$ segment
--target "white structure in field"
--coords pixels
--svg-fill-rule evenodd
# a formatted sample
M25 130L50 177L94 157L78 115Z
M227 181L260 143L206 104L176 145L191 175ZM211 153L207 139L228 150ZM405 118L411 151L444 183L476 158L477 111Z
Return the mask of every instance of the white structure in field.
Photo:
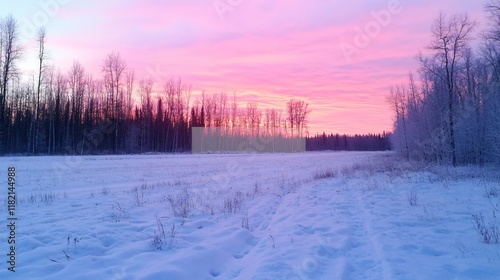
M206 153L229 152L273 153L289 153L306 152L306 143L305 138L299 137L289 138L291 137L256 135L240 135L229 132L219 127L215 128L203 127L192 127L192 154Z

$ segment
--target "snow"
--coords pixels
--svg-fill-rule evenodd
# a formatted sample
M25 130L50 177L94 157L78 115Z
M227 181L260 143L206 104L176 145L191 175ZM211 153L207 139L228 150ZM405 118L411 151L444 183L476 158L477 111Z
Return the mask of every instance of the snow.
M500 279L500 245L482 243L472 215L481 213L486 221L499 225L498 196L487 197L485 189L500 188L496 171L486 168L416 167L396 159L390 152L315 152L296 154L254 154L93 156L77 157L5 157L0 160L0 185L5 186L0 216L7 225L7 166L16 166L17 215L16 242L17 247L16 272L7 271L8 246L3 225L0 251L3 258L0 279ZM156 215L163 226L164 235L160 234ZM416 205L410 205L410 195L416 196ZM160 241L154 244L155 235Z

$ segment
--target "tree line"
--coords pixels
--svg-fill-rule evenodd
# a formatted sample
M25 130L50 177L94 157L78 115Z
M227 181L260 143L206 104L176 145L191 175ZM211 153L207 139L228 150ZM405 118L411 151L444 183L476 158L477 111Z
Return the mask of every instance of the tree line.
M46 44L46 29L40 28L35 39L37 48L36 73L28 75L18 68L23 54L23 47L20 43L18 22L11 15L0 19L0 154L46 155L61 154L106 154L160 152L185 152L191 150L192 127L217 128L218 136L230 139L241 139L245 137L285 139L306 137L307 150L388 150L387 135L360 135L350 136L328 135L308 137L308 118L311 111L306 101L290 99L283 108L259 108L255 102L249 102L242 106L235 94L217 93L203 93L192 101L191 87L180 79L171 78L165 81L154 81L150 78L136 79L135 72L117 52L111 52L103 59L100 72L97 76L87 71L80 61L75 60L68 71L64 72L51 65L47 57Z
M471 19L465 13L448 16L441 12L431 26L432 39L425 52L420 52L417 57L419 64L417 75L410 74L407 84L394 85L391 89L388 99L395 113L393 145L397 152L408 159L414 159L447 163L454 165L496 163L500 163L500 13L500 0L494 0L487 3L484 10L488 13L488 29L477 33L477 22ZM480 43L478 47L472 47L475 38Z
M191 151L191 127L218 127L223 134L235 137L301 137L306 133L310 110L306 102L299 100L289 100L283 109L259 109L257 104L251 102L242 107L235 96L229 96L224 93L211 94L203 93L191 103L191 87L179 79L170 78L159 87L149 78L136 80L134 71L118 53L113 52L104 57L98 77L88 72L80 62L75 60L69 70L64 73L48 63L46 52L46 30L40 27L36 39L38 52L37 61L37 73L31 76L24 74L18 67L23 51L19 38L17 21L11 15L0 19L0 154L102 154L158 152L178 152Z
M384 132L381 134L357 134L353 135L327 134L323 132L323 134L317 134L306 139L306 150L311 151L331 150L334 151L384 151L391 150L391 133Z

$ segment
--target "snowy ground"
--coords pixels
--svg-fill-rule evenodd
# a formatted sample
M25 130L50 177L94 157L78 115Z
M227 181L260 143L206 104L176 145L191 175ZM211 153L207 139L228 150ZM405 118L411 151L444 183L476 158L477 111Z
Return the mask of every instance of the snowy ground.
M500 224L499 210L500 194L499 173L493 169L429 167L417 167L395 160L391 153L325 153L238 155L170 155L0 158L0 179L2 203L0 218L6 223L2 227L0 279L500 279L500 244L485 244L476 229L475 215L482 215L486 226L482 229L494 234ZM17 217L16 228L16 273L8 271L7 216L7 166L16 166Z

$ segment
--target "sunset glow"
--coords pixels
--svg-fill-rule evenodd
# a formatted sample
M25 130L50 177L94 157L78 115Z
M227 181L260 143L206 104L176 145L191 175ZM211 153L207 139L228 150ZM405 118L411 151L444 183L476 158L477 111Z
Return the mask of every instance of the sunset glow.
M225 92L229 95L236 94L240 102L257 102L261 108L268 106L283 108L288 99L304 99L312 109L308 133L378 133L392 130L393 117L385 98L392 84L406 82L408 73L417 69L416 54L430 42L430 25L440 10L450 13L467 12L481 24L485 15L482 11L483 1L421 0L416 1L394 0L369 1L355 0L348 1L264 0L195 0L101 1L41 0L37 1L9 1L1 4L0 17L11 13L19 22L25 48L21 70L28 72L34 70L36 64L35 27L44 24L47 30L47 49L52 63L64 73L75 60L81 61L88 73L99 76L102 62L107 54L113 51L120 53L127 63L127 67L135 69L136 81L149 76L158 84L171 77L179 77L191 87L194 95L204 91L211 93Z

